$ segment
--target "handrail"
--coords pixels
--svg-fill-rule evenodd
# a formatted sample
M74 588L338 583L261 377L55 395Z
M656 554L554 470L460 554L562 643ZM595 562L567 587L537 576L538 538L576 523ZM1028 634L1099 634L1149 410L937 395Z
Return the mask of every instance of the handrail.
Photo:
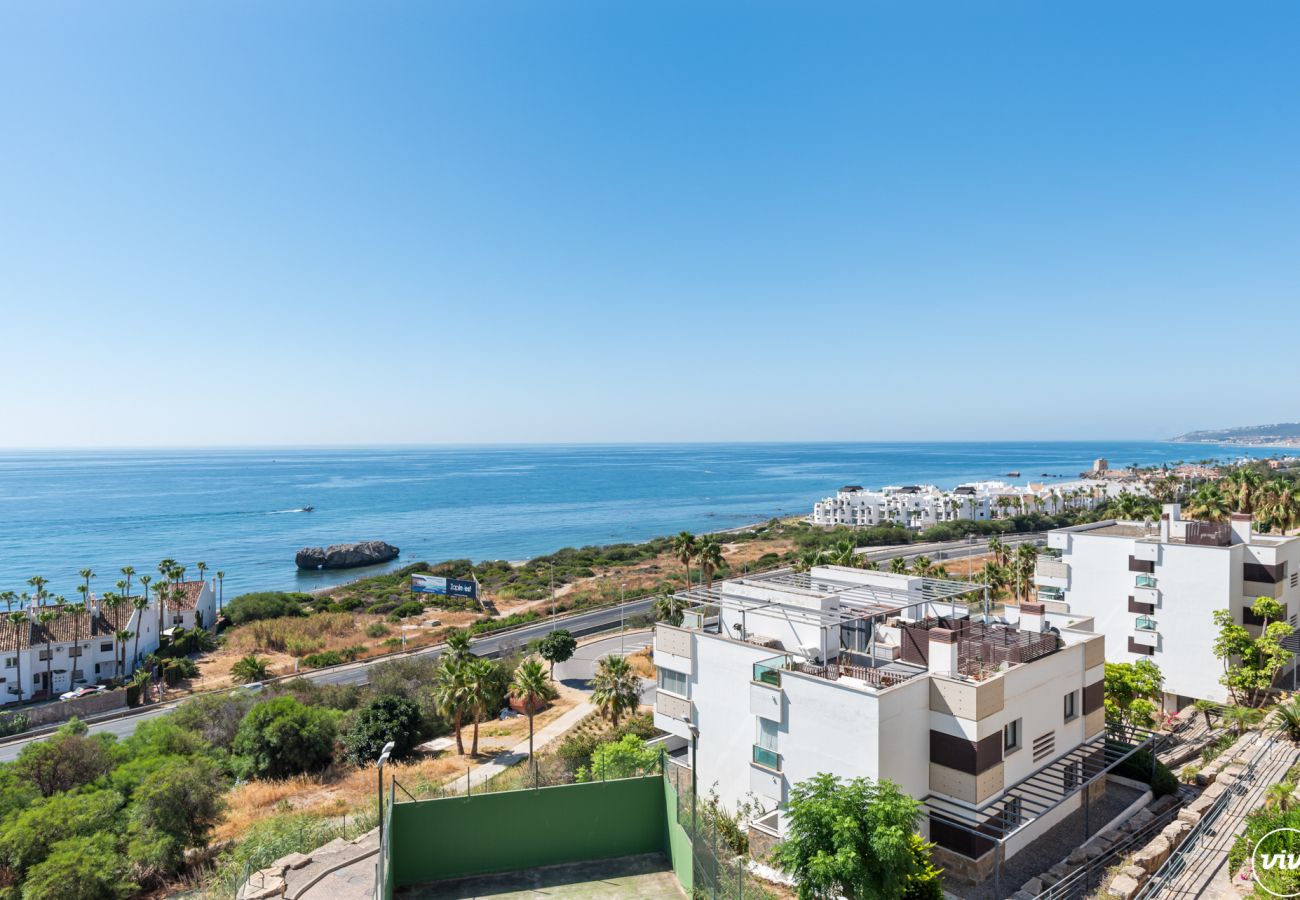
M1092 881L1097 875L1105 872L1117 858L1123 857L1134 848L1144 845L1174 819L1183 806L1180 802L1111 846L1102 855L1086 861L1076 870L1035 897L1035 900L1077 900L1090 894L1093 888Z

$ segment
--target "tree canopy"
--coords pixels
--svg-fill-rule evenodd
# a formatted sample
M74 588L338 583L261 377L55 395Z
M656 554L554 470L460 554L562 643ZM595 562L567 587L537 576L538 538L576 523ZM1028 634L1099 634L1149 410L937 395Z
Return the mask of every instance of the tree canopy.
M1252 612L1260 621L1260 635L1254 638L1246 627L1236 622L1230 610L1217 610L1212 614L1219 631L1212 649L1225 668L1219 682L1229 689L1235 704L1257 707L1265 698L1279 672L1290 659L1292 654L1281 646L1281 640L1295 630L1282 619L1283 608L1274 598L1259 597L1252 606Z

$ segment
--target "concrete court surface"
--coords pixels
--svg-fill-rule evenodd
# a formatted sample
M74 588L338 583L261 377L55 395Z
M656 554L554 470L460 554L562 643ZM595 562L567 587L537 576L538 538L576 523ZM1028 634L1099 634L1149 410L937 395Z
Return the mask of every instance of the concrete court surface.
M399 889L395 894L403 900L464 900L468 898L492 898L518 900L541 898L563 898L567 900L594 900L598 898L626 898L630 900L657 900L686 897L663 854L648 854L451 880Z

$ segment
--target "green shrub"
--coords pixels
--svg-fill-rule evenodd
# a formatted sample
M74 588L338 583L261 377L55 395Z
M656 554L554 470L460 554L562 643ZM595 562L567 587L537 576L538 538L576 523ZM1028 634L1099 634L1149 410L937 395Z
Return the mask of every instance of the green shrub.
M541 616L538 612L530 610L524 613L515 613L499 619L487 619L476 622L469 626L470 633L475 635L510 628L539 620Z
M180 705L167 718L180 727L196 734L213 747L226 750L232 746L240 724L246 714L256 702L256 698L246 692L237 691L215 694L200 694Z
M163 677L168 685L175 685L184 680L190 679L198 676L199 672L196 662L186 657L166 659L163 663Z
M379 638L389 634L391 630L384 624L379 622L375 622L366 627L366 635L371 638Z
M1142 750L1129 757L1114 770L1116 775L1147 783L1151 786L1153 796L1157 798L1177 793L1179 786L1178 777L1162 762L1156 760L1154 775L1152 773L1152 756L1150 751Z
M381 615L390 613L403 604L399 601L388 601L376 603L366 608L366 612L369 614Z
M264 778L281 778L300 773L322 769L332 761L335 730L333 716L327 711L306 706L290 696L279 696L253 706L241 724L232 749L241 759L242 768L251 775Z
M23 900L114 900L131 896L139 887L129 879L128 862L117 852L112 833L102 832L91 835L74 837L54 843L47 859L32 869L22 889Z
M310 668L319 668L341 664L344 660L343 655L338 651L331 650L318 653L311 654L303 658L303 663Z
M391 612L391 616L395 616L398 618L405 618L418 615L424 611L424 605L417 601L407 601L394 608Z
M395 742L391 758L398 759L409 755L419 738L421 730L421 713L418 704L404 697L387 695L376 698L358 712L342 742L347 759L357 765L365 765L376 760L386 742Z
M225 605L225 614L235 626L263 619L307 615L307 609L303 608L316 600L309 594L297 592L257 592L238 596Z

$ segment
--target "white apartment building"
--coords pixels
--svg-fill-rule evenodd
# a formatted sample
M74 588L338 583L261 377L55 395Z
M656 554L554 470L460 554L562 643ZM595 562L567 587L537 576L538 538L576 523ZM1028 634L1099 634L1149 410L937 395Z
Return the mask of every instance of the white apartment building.
M1224 668L1211 651L1217 632L1211 616L1215 610L1230 609L1236 623L1257 624L1250 608L1257 596L1273 596L1284 606L1286 621L1295 626L1300 612L1300 538L1253 533L1250 515L1234 515L1229 522L1215 523L1181 519L1179 504L1166 504L1159 525L1112 521L1062 528L1048 534L1048 549L1060 553L1059 559L1040 557L1036 575L1039 598L1052 621L1091 618L1093 629L1106 635L1106 658L1112 662L1129 662L1146 657L1158 664L1165 676L1166 710L1175 710L1192 698L1227 701L1229 692L1218 682Z
M692 770L700 794L713 789L731 811L752 795L765 811L751 823L751 838L759 848L784 833L783 809L792 786L820 772L892 780L924 804L923 830L938 844L934 855L949 872L973 882L1000 875L1000 865L1080 805L1083 792L1101 790L1104 773L1128 754L1106 746L1104 727L1104 637L1068 628L1049 630L1041 605L1025 604L1020 629L969 617L964 598L982 593L979 585L828 566L800 574L786 571L727 581L686 592L691 607L680 626L657 625L654 653L659 678L654 724L687 743L674 757Z
M152 598L142 611L127 605L114 609L104 608L92 593L85 607L59 605L28 609L26 619L17 625L6 618L0 620L0 702L5 704L44 697L53 697L77 687L102 681L121 673L119 664L120 646L115 636L118 631L130 631L133 635L126 643L127 675L139 660L158 649L160 640L157 604ZM47 623L39 622L40 613L54 612L58 617Z
M923 529L940 523L962 520L985 521L1033 511L1055 514L1070 508L1090 508L1098 503L1104 493L1104 486L1080 482L1052 485L1032 484L1017 487L996 480L963 484L950 491L931 485L887 486L877 491L869 491L858 485L845 485L833 496L815 503L811 520L814 524L832 526L868 526L893 524L915 529Z

